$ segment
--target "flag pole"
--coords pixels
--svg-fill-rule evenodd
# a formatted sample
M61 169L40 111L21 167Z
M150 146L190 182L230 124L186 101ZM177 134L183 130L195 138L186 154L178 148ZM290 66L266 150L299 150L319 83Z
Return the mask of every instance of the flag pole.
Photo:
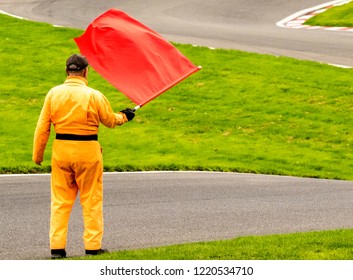
M134 112L140 108L142 107L140 105L136 105L138 106L135 106L133 110Z
M132 109L133 111L134 112L141 108L144 104L141 104L136 106ZM199 69L202 69L202 66L200 65L196 67Z

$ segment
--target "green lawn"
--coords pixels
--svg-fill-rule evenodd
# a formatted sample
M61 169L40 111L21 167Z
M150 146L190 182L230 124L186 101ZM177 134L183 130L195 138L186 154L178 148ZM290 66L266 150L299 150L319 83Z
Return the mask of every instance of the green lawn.
M115 252L85 259L124 260L353 260L353 230L344 229L332 231L286 234L282 235L254 236L236 238L231 240L208 242L203 242L170 246L137 250L123 251Z
M337 6L329 9L323 13L317 15L311 18L307 21L304 24L316 26L349 27L353 27L353 2L349 3L341 6Z
M105 171L138 170L203 170L234 171L324 178L353 179L352 151L353 136L350 124L353 120L352 71L314 62L242 52L233 50L210 49L176 44L178 48L197 65L202 65L203 69L137 111L137 116L132 122L113 130L100 127L100 141L103 147ZM73 39L81 34L82 30L54 27L50 25L19 20L1 14L0 33L2 37L0 48L0 82L1 102L0 147L0 173L37 172L46 172L50 171L51 143L47 147L43 167L37 168L31 160L33 133L45 95L52 86L62 83L65 78L64 63L69 55L78 51ZM107 96L116 111L134 104L105 81L95 72L91 70L89 80L91 86L100 90Z

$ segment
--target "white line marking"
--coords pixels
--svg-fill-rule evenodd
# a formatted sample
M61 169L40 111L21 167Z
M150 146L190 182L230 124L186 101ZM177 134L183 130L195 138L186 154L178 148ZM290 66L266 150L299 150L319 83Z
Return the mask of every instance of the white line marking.
M244 174L246 173L235 172L231 172L211 171L191 171L193 170L187 171L177 171L167 170L165 171L136 171L126 172L128 171L122 172L103 172L104 175L121 174L155 174L174 173L203 173L222 174ZM48 173L36 173L34 174L0 174L0 178L3 177L14 177L43 176L49 176L52 174Z
M16 18L24 20L28 20L26 18L22 17L12 14L8 13L4 11L0 10L0 13L3 14Z

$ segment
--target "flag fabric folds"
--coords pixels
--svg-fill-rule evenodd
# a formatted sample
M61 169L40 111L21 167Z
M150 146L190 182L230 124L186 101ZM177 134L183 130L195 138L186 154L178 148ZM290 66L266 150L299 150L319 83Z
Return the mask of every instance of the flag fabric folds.
M79 37L74 39L79 48L81 53L87 58L91 67L137 105L142 106L200 69L191 62L177 49L170 43L157 33L120 10L115 9L111 9L98 17L89 25L84 33Z

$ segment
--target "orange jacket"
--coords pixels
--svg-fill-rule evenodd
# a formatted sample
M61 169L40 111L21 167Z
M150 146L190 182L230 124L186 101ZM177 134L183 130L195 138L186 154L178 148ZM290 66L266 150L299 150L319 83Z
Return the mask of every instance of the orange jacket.
M47 95L37 124L34 137L33 152L33 161L38 164L42 163L44 151L50 134L51 123L53 123L54 127L56 133L65 134L70 134L87 135L98 134L98 128L100 123L111 129L128 121L124 113L114 113L109 102L102 93L87 86L88 84L86 78L75 76L68 76L64 84L55 87L50 90Z

